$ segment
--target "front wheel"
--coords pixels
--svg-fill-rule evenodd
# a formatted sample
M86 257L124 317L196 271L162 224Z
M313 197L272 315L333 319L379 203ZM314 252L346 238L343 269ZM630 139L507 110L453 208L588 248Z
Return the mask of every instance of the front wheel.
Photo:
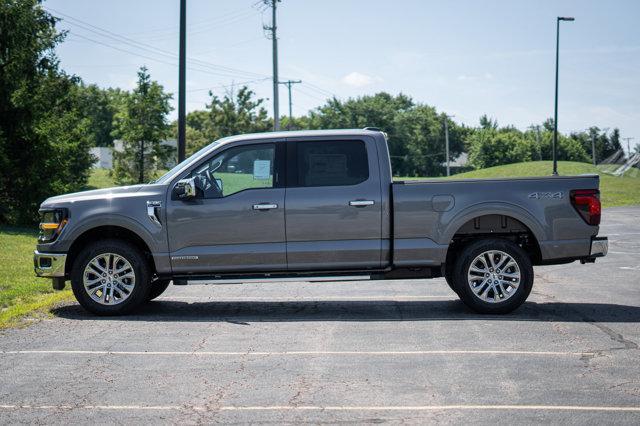
M150 268L143 255L136 247L124 241L115 239L108 239L95 242L85 247L78 255L74 262L71 277L72 290L78 302L87 310L98 315L120 315L128 313L147 300L150 289Z
M157 279L152 281L150 290L146 301L150 301L155 299L164 293L171 283L171 280Z
M531 291L534 277L532 264L526 252L516 244L508 240L498 239L483 239L467 245L461 252L456 262L453 274L454 287L462 301L469 307L478 313L489 314L503 314L511 312L524 303Z

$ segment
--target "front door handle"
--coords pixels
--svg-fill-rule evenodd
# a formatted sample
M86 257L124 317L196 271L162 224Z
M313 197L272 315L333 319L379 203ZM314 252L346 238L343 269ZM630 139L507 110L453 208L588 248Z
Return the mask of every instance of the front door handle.
M253 207L254 210L266 210L277 209L278 207L278 205L273 203L262 203L260 204L254 204Z
M375 202L372 200L353 200L349 202L350 207L351 206L358 207L363 207L367 206L374 205Z

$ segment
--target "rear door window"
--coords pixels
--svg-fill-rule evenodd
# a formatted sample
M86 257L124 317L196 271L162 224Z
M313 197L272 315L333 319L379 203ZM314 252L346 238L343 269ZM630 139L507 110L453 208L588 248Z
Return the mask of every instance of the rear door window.
M349 140L345 141L297 142L297 170L298 186L308 187L329 186L346 186L359 184L367 180L369 176L368 160L366 148L364 141Z

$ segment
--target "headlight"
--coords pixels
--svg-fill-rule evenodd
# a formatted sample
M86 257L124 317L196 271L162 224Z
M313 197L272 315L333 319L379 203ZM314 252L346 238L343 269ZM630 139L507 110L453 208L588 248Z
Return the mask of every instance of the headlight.
M68 213L66 209L56 209L52 210L40 210L40 216L41 218L39 227L40 231L38 239L39 243L46 243L54 241L62 231L68 220Z

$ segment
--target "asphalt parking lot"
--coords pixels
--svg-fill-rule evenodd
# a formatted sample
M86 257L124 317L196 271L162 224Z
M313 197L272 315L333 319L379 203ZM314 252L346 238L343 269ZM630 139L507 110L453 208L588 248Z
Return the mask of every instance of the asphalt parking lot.
M610 236L610 256L591 265L572 264L537 268L533 293L527 303L513 314L497 317L476 315L466 309L442 280L326 283L281 283L171 287L164 296L135 315L123 318L92 318L74 304L56 309L54 318L0 333L0 423L140 423L351 422L538 423L640 423L640 206L605 210L600 234Z

